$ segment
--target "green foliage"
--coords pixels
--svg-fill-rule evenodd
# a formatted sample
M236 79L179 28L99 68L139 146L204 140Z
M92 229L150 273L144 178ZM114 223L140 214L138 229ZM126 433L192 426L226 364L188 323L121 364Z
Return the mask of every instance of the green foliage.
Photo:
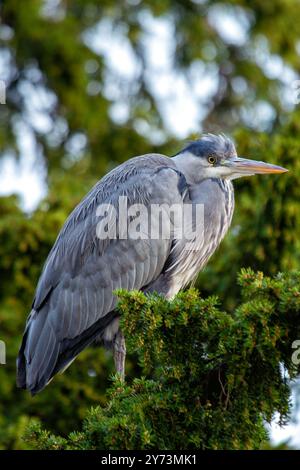
M137 354L145 376L124 385L115 377L109 393L108 403L103 407L93 408L88 414L81 432L72 433L66 440L41 429L39 422L32 423L26 439L36 448L58 449L248 449L259 448L266 437L264 422L270 422L275 412L279 412L281 424L288 420L290 408L288 377L293 380L299 371L292 360L292 342L300 336L300 273L279 274L272 279L250 270L242 270L238 280L242 291L242 302L233 312L223 311L216 297L202 298L195 289L177 295L171 302L157 295L147 296L140 292L120 292L120 310L122 314L122 324L129 349Z

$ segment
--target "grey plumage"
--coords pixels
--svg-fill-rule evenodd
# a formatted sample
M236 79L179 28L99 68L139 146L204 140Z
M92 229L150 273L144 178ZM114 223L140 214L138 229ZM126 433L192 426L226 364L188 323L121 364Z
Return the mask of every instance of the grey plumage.
M118 288L143 290L147 292L156 291L170 298L195 278L224 237L230 225L234 206L233 187L230 179L246 174L244 168L229 173L227 163L238 160L233 142L224 136L205 135L202 139L190 144L172 159L159 154L151 154L133 158L113 170L100 180L69 216L47 259L36 290L31 312L28 318L17 363L17 381L19 386L30 390L33 395L42 389L55 374L64 369L87 346L97 340L109 345L114 343L118 334L117 298L112 293ZM166 239L120 239L102 240L97 237L97 225L99 221L96 211L100 204L108 203L117 209L119 196L127 196L129 205L140 203L148 207L152 204L204 204L204 242L200 251L185 251L186 240L173 237ZM215 164L208 163L207 157L214 155ZM168 225L174 223L165 217L162 223ZM223 164L225 173L222 177L220 168Z

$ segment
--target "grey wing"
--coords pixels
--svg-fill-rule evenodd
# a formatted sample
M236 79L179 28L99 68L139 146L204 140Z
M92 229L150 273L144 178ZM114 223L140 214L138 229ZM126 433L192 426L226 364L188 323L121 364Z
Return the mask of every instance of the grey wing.
M34 394L43 388L55 373L64 368L86 346L91 343L115 319L117 299L113 293L114 289L121 288L131 290L145 287L159 276L171 250L172 239L119 239L118 234L116 239L101 240L97 236L97 226L99 222L97 215L97 207L101 204L108 204L113 210L118 208L119 195L127 197L129 206L136 203L142 203L148 208L153 204L170 204L176 202L182 203L182 185L181 176L168 158L156 155L133 158L117 168L99 182L69 217L46 261L43 272L39 281L31 313L28 319L18 359L18 386L28 389ZM165 218L164 223L170 224Z

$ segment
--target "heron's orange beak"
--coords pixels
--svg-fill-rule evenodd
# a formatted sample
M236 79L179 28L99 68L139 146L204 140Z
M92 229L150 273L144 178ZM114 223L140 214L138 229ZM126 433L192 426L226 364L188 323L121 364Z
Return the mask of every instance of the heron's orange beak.
M243 173L251 175L256 174L275 174L284 173L288 171L288 170L282 167L275 165L259 161L252 160L244 158L239 157L235 157L229 161L229 165L231 168L240 173Z

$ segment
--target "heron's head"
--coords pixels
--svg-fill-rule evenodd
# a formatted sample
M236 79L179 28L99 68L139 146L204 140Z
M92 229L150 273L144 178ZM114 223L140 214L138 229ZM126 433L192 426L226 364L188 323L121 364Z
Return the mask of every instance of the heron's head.
M256 174L282 173L288 171L284 168L272 164L240 157L237 154L234 143L229 138L224 135L205 134L201 139L194 141L189 144L181 151L173 157L177 165L182 171L191 181L195 181L210 178L235 179L244 176L250 176Z

